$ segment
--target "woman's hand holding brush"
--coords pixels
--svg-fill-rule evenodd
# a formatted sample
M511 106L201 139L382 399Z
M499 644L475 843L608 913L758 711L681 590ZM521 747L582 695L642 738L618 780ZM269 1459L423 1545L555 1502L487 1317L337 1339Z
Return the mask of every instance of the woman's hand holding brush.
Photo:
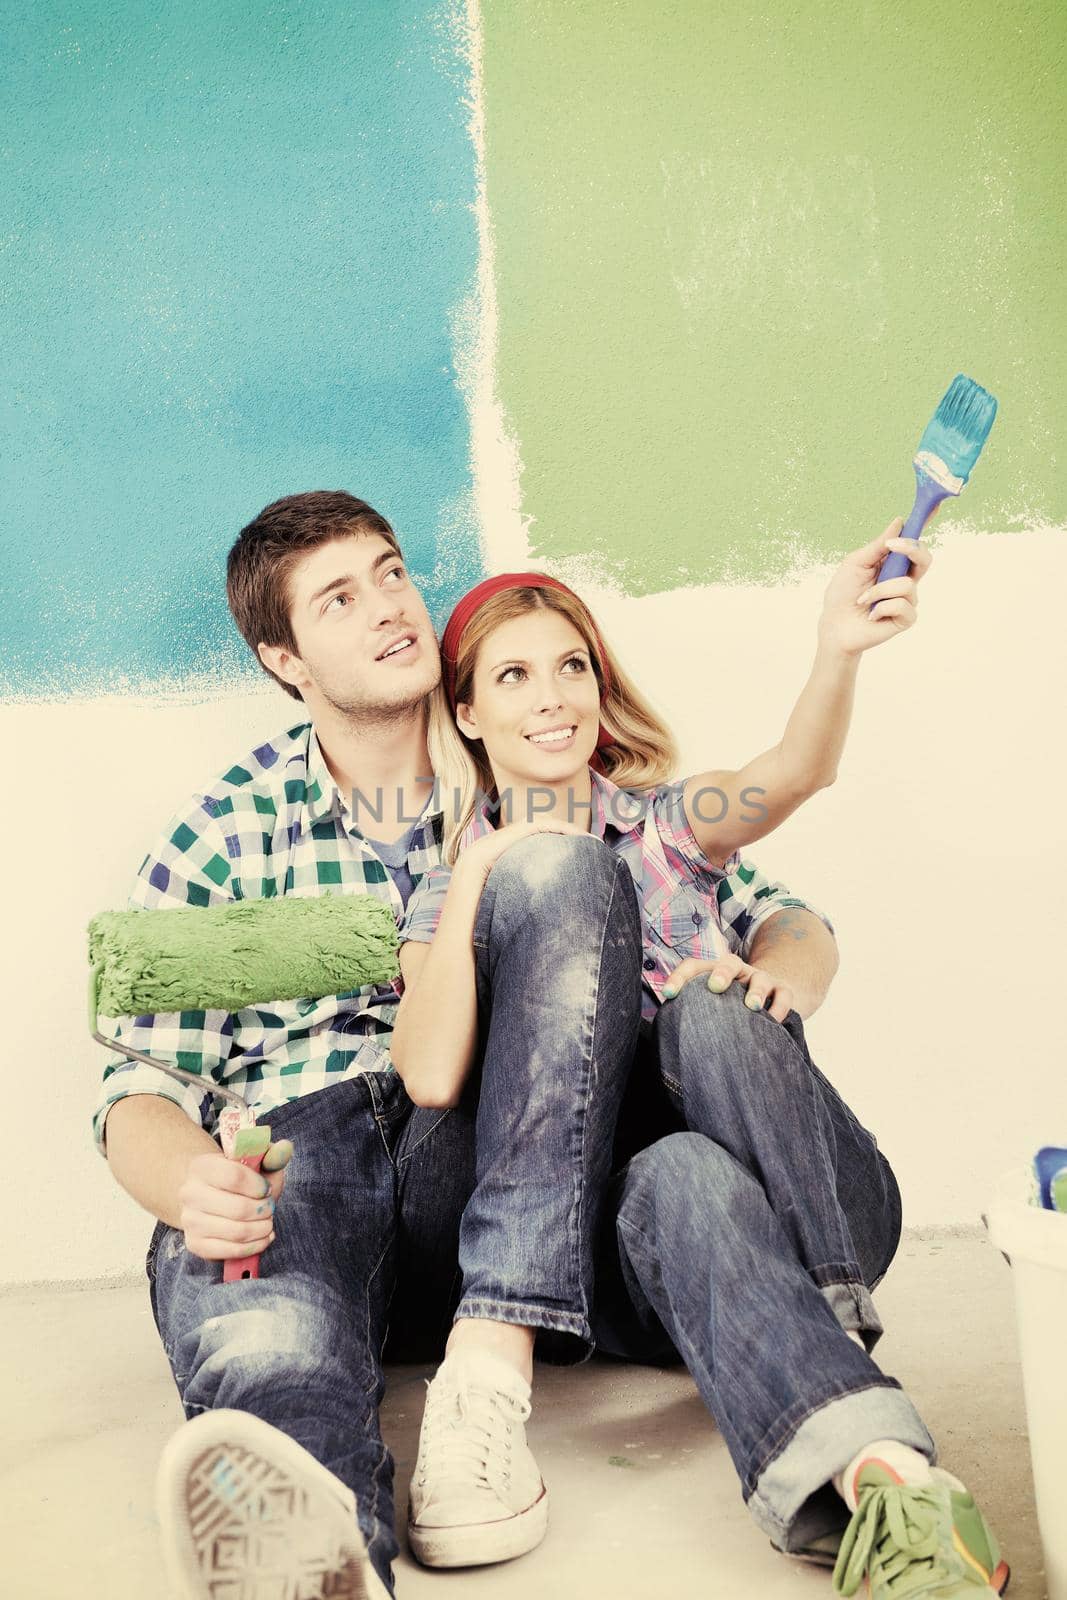
M917 618L918 584L929 569L933 558L929 549L916 540L899 538L903 522L899 517L875 540L844 557L826 591L818 632L820 650L852 658L913 626ZM891 551L908 558L910 574L877 582L878 570Z
M292 1144L282 1139L268 1148L258 1173L216 1151L195 1155L190 1161L179 1192L180 1226L185 1235L186 1248L201 1258L214 1261L236 1259L262 1253L274 1238L273 1219L275 1206L287 1181L285 1170L292 1155Z

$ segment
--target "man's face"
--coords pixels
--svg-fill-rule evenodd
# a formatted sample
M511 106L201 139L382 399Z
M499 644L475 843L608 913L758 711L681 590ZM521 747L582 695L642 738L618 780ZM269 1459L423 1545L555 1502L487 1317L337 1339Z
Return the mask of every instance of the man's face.
M424 604L403 563L379 533L341 537L313 550L290 575L290 614L299 659L281 653L288 669L283 675L295 681L312 711L318 699L341 713L374 717L388 716L420 703L441 679L438 643Z

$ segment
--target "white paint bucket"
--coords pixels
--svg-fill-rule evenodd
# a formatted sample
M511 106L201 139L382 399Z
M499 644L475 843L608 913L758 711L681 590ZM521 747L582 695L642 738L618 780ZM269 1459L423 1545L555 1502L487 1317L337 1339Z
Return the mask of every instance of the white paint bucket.
M1026 1179L1014 1182L1012 1198L1000 1196L988 1206L985 1219L993 1244L1008 1257L1012 1267L1022 1369L1039 1527L1044 1550L1049 1600L1067 1600L1067 1342L1067 1214L1044 1210L1025 1201ZM1004 1555L1011 1562L1010 1544Z

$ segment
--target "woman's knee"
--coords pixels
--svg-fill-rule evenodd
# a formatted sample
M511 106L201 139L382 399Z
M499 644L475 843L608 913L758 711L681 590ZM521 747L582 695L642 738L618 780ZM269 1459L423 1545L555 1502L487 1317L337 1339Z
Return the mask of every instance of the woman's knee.
M541 833L525 837L510 846L491 868L491 878L498 894L505 886L512 886L525 897L555 892L562 883L573 881L574 875L601 874L613 876L618 866L625 865L603 840L590 835Z
M594 939L598 948L606 927L625 933L639 955L640 923L633 878L623 859L601 840L587 835L540 834L523 839L509 848L491 869L475 939L510 941L520 926L539 940L549 940L555 949L561 942L576 949Z

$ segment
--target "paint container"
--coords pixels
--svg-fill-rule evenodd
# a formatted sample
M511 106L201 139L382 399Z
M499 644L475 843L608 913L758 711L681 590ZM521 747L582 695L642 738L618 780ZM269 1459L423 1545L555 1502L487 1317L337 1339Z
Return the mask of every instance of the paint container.
M1032 1174L1013 1174L1001 1184L984 1217L993 1244L1005 1255L1011 1265L1038 1519L1044 1551L1049 1600L1067 1600L1067 1475L1062 1468L1067 1437L1067 1360L1064 1353L1067 1324L1067 1216L1031 1203Z
M1035 1183L1034 1203L1046 1209L1063 1213L1067 1212L1067 1148L1046 1146L1039 1150L1034 1158L1033 1166Z

